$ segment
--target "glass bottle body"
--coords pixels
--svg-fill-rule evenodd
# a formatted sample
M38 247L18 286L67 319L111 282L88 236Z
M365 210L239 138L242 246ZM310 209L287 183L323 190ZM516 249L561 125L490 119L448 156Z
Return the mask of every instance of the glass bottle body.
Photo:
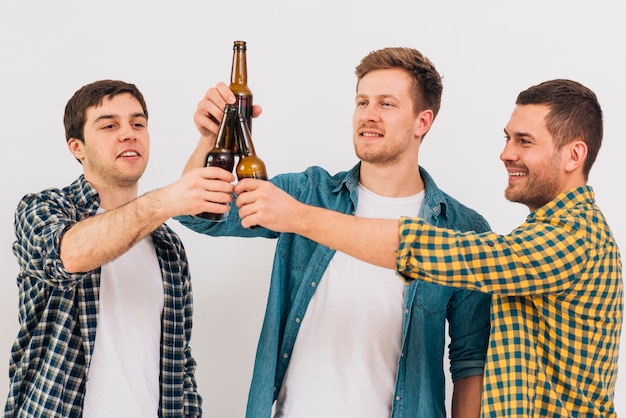
M215 146L208 152L206 159L205 166L210 166L219 167L230 172L233 171L235 160L235 151L237 123L237 109L236 105L227 104L225 108L223 117L218 129ZM219 213L212 213L204 212L195 216L197 216L208 220L219 221L223 220L223 214Z
M266 168L264 162L256 154L251 135L245 116L240 114L238 118L238 135L237 135L240 158L236 168L236 173L238 180L249 178L264 180L268 179Z

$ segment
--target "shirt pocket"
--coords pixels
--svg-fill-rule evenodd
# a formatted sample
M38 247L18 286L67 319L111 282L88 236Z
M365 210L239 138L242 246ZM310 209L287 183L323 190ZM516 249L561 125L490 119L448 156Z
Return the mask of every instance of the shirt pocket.
M450 298L454 289L450 287L443 286L424 282L420 280L416 280L414 284L416 287L416 295L415 293L416 306L427 314L434 315L440 314L446 311L449 304Z

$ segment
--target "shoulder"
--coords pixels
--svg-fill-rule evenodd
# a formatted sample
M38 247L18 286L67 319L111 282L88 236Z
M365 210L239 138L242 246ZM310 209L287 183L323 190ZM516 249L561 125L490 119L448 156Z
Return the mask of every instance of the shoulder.
M429 223L442 227L463 231L471 231L482 232L489 231L490 227L486 219L475 210L469 207L439 188L430 175L420 166L420 172L425 184L425 220Z
M63 217L68 217L77 220L82 218L86 215L96 211L98 206L97 194L94 189L85 182L80 177L78 180L64 188L50 188L34 193L30 193L23 196L19 202L16 209L16 218L31 218L35 217L40 220L44 220L50 217L54 218L58 216Z
M272 183L293 195L300 191L307 189L317 189L333 191L343 183L350 182L354 177L358 182L358 166L348 171L343 171L333 174L329 173L325 168L318 166L310 166L304 172L292 173L286 173L277 175L271 179Z
M485 232L491 229L487 220L479 213L475 210L460 202L446 193L444 193L447 202L446 207L447 208L446 217L451 224L450 228L465 231Z
M169 246L173 246L178 250L183 250L184 248L183 243L179 235L168 225L164 223L155 230L152 235L157 245Z

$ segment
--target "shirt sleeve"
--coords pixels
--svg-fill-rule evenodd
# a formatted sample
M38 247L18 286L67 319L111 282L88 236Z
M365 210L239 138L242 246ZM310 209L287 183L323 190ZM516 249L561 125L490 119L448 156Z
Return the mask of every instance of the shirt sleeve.
M66 271L60 258L60 242L64 232L77 222L77 216L74 204L61 194L50 193L27 195L20 201L16 210L14 223L16 239L13 244L13 250L20 268L20 274L35 277L63 290L71 289L84 277L86 273L77 273L73 274Z
M421 218L401 218L400 229L400 246L396 253L398 274L407 282L417 279L448 286L459 287L500 295L526 295L546 293L556 293L568 288L579 277L588 256L588 245L582 232L571 220L563 219L525 223L505 237L494 233L459 232L427 225Z
M483 374L484 367L489 342L490 326L490 316L491 296L480 292L461 289L456 289L450 301L447 314L448 324L448 331L450 338L449 353L450 369L453 380Z

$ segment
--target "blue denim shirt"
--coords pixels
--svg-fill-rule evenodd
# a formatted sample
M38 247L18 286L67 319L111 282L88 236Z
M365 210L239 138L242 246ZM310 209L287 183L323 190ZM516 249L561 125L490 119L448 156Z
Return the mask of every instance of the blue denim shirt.
M443 365L446 318L449 324L450 345L449 349L452 378L457 379L483 373L490 328L489 317L490 297L482 293L430 284L417 280L405 289L402 345L392 409L391 418L421 417L445 417L445 380ZM278 233L262 228L252 230L242 228L234 206L222 222L214 222L187 216L176 218L184 225L195 231L213 236L236 236L278 238L265 316L258 346L246 414L246 418L269 418L282 383L305 311L335 251L298 235L287 233ZM278 175L270 181L301 202L353 215L357 202L360 163L352 169L332 176L321 167L311 167L304 172ZM416 207L416 213L432 225L463 231L487 231L490 227L484 218L440 190L426 171L420 167L420 173L425 185L425 195L421 209Z

